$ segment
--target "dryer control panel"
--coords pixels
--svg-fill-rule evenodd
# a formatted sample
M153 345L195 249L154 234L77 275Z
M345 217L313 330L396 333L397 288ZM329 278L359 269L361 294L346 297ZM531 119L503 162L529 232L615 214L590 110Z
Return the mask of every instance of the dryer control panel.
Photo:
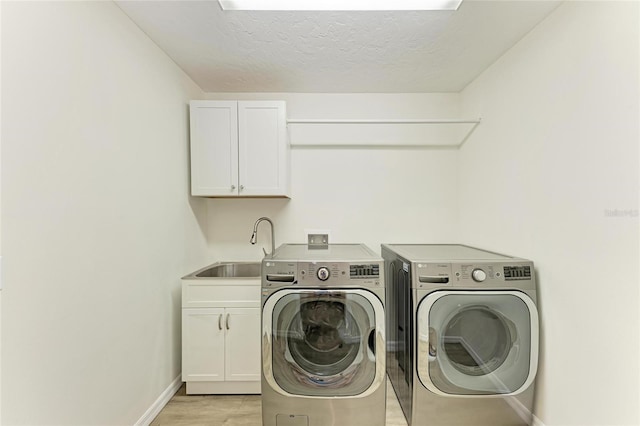
M509 281L516 280L527 280L531 279L531 267L527 265L525 266L504 266L503 269L504 273L503 273L505 280Z
M413 262L413 272L414 276L413 285L417 288L431 288L443 286L460 287L476 287L480 288L493 287L505 288L514 286L523 288L529 285L534 286L534 273L532 261L513 261L511 262L477 262L443 263Z

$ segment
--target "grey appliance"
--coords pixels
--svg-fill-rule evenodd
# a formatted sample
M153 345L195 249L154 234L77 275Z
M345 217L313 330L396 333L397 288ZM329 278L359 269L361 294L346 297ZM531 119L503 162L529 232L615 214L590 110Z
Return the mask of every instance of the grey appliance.
M538 322L536 281L533 262L462 245L382 244L387 281L387 367L389 377L409 425L463 425L486 426L531 424L535 379L538 361Z
M322 249L302 244L283 244L273 254L262 260L262 414L264 426L352 426L357 425L384 426L386 413L384 275L384 263L381 257L362 244L329 244Z

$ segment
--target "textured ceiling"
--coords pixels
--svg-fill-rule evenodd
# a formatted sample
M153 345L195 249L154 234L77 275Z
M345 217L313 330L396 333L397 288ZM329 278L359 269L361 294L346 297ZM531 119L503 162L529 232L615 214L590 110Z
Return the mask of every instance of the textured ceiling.
M558 1L489 1L465 0L457 11L361 12L270 12L222 11L217 1L136 1L122 0L115 3L206 92L316 92L339 93L366 92L459 92L559 5Z

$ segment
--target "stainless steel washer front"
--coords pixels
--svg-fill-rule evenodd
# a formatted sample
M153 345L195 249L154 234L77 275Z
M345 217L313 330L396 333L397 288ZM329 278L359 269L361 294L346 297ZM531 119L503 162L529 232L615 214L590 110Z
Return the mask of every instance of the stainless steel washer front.
M364 396L377 388L384 380L384 366L383 357L376 357L376 349L384 353L384 309L379 299L368 290L350 289L342 290L286 289L274 293L265 303L263 311L263 333L271 344L264 351L270 353L270 358L265 358L265 377L272 387L284 395L323 396L337 397Z
M386 418L386 365L384 264L380 256L361 244L334 244L322 249L310 248L306 245L285 244L279 247L273 255L262 261L262 408L263 426L351 426L355 425L384 426Z

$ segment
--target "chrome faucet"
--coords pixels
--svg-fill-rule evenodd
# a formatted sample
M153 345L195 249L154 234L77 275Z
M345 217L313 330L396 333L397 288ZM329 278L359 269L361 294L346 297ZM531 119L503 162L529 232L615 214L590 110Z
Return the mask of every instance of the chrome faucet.
M272 221L267 217L261 217L255 222L252 235L251 236L250 243L255 245L257 242L257 231L258 225L263 221L268 221L271 227L271 245L272 250L270 254L266 252L263 246L263 250L265 257L269 256L273 256L275 249L275 241L274 226Z

